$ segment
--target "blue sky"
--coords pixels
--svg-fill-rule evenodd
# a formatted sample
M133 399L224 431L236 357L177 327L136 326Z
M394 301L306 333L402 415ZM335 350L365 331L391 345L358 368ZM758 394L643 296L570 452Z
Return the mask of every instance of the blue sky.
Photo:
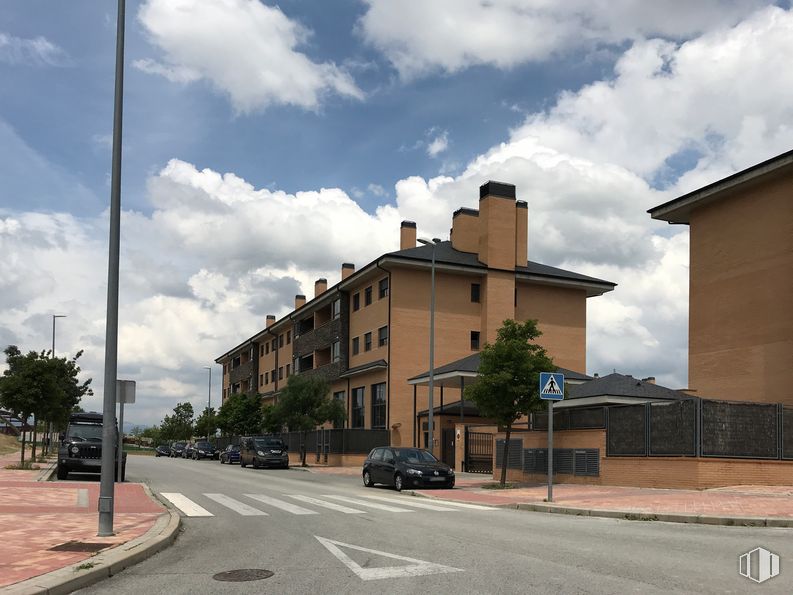
M453 209L476 205L476 187L489 178L515 183L530 212L530 259L616 281L619 289L588 304L588 372L620 372L654 376L673 389L686 385L688 229L650 221L645 209L791 148L793 109L783 98L792 91L793 14L789 2L705 0L699 3L573 0L555 5L533 0L338 1L332 4L249 0L129 0L127 6L123 189L124 209L120 372L139 380L138 422L154 423L179 400L203 401L205 365L262 326L265 313L284 314L296 293L311 293L314 278L325 275L332 284L342 261L362 264L397 245L399 220L415 219L422 234L447 234ZM115 2L8 0L0 5L0 222L0 342L35 350L48 346L52 313L68 313L59 323L59 351L85 350L84 367L101 396L115 28Z

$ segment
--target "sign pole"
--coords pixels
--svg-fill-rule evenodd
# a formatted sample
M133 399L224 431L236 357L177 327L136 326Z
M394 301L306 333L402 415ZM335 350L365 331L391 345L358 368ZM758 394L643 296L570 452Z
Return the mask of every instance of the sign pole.
M547 502L553 502L553 400L548 400L548 455L547 460L548 470L547 468L548 483Z
M118 441L118 448L117 453L118 457L117 464L117 469L116 482L123 482L122 475L123 442L124 406L125 402L122 397L120 404L119 422Z

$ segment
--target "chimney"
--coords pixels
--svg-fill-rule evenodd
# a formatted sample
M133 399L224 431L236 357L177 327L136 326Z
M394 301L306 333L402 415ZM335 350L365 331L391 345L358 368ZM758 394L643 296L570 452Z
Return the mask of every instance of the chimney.
M479 218L479 233L478 260L489 267L505 270L514 270L516 265L516 233L518 227L516 223L516 205L515 200L516 190L514 185L499 182L489 181L480 187Z
M341 280L343 280L350 276L355 270L355 265L352 263L343 263L341 271Z
M593 377L594 379L598 379L599 377L599 373L595 372L597 373L594 373Z
M320 278L315 281L315 290L314 297L316 298L327 290L327 280L324 278Z
M453 249L474 254L478 253L479 243L479 211L472 209L463 207L454 212L452 222L452 230L450 234Z
M656 378L652 376L648 376L650 377L643 378L642 381L645 382L649 384L656 384Z
M295 295L295 310L299 309L301 307L306 303L306 299L305 295L300 294L296 294L298 295Z
M516 201L516 235L515 254L516 266L526 267L528 263L527 255L528 249L528 206L526 201Z
M417 241L417 236L416 223L411 221L402 221L400 228L400 250L415 248Z
M275 321L276 317L273 315L267 315L266 318L266 328L270 327Z

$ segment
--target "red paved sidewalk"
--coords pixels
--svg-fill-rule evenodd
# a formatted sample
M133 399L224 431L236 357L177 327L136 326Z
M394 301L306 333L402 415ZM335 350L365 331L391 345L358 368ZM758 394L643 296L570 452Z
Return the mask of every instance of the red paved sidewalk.
M745 517L793 519L793 486L737 486L699 491L695 490L660 489L562 484L555 484L553 489L554 499L553 506L591 510L623 511L631 513L701 515L724 517ZM449 490L417 490L424 496L492 505L513 506L520 504L542 504L547 496L547 485L538 485L527 487L499 490L476 488L468 488Z
M97 505L99 489L99 482L36 482L39 471L15 471L4 469L7 465L18 462L19 454L0 456L0 540L3 544L3 555L0 559L0 588L85 560L93 556L95 552L50 551L53 547L74 541L101 544L95 547L96 551L125 543L146 533L165 512L164 508L149 497L141 484L128 483L116 485L115 493L114 536L102 538L96 536L98 521Z

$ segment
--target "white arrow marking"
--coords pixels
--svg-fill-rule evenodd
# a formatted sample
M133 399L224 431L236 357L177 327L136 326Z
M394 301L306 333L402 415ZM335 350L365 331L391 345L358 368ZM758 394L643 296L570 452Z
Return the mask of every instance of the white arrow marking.
M461 569L442 565L354 545L315 536L317 540L361 579L365 581L392 578L399 578L448 573L464 571ZM364 568L347 556L338 546L411 563L407 565L388 567Z

